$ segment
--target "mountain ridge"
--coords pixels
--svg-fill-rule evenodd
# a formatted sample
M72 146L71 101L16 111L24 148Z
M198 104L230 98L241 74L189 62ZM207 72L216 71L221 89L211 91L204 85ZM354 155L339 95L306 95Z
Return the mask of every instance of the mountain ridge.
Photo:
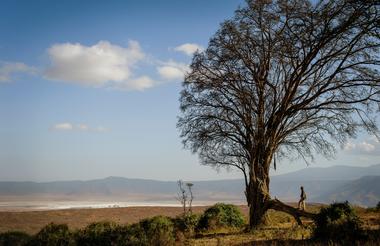
M326 167L309 167L294 171L282 174L275 174L270 177L278 179L281 177L289 177L289 175L297 175L303 172L313 172L320 170L326 171L327 170L332 170L338 168L346 168L354 170L370 170L371 172L374 170L380 173L380 164L376 164L362 167L357 166L343 165L337 165ZM117 179L140 180L147 181L170 182L178 182L171 180L162 180L147 178L132 178L120 176L115 176L111 175L103 178L97 178L86 180L75 179L73 180L64 180L44 181L40 182L40 181L0 181L0 183L33 183L46 184L50 183L69 182L82 182L95 181L111 179ZM203 182L226 181L230 181L243 180L236 178L234 179L226 179L204 180L187 180L190 182ZM365 176L371 176L369 172L368 175L362 175ZM351 180L348 178L344 178L344 180ZM335 177L333 180L337 180ZM322 179L317 179L320 180Z
M380 198L380 180L380 164L365 167L337 166L322 168L307 168L286 174L271 176L271 185L270 189L272 197L276 197L286 201L296 201L299 197L299 187L304 186L310 202L330 202L334 200L350 200L350 202L366 206L373 206ZM19 198L35 196L51 197L62 196L68 199L77 199L86 197L101 198L106 200L125 199L143 201L175 200L178 190L177 181L162 181L150 179L141 179L110 176L102 179L84 180L38 182L26 181L22 182L0 181L0 199L6 197L15 197ZM197 181L188 181L194 183L193 190L197 200L220 201L245 201L243 179L223 179L221 180ZM361 178L374 176L374 178Z

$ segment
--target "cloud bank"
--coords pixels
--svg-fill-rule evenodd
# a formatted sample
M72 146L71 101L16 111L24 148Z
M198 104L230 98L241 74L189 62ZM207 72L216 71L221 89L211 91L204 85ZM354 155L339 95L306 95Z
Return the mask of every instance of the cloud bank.
M356 154L378 155L380 155L380 144L379 140L375 137L371 137L371 138L365 140L357 143L351 142L346 143L343 149L345 151L349 153Z
M47 49L47 54L50 61L49 65L38 73L48 80L65 82L89 87L118 89L127 90L144 90L165 83L183 81L184 77L190 70L188 64L172 60L167 61L157 60L145 54L137 41L129 41L126 47L119 46L107 41L99 41L98 43L88 46L78 43L58 43L53 45ZM7 82L12 81L12 76L18 73L37 73L37 69L22 63L0 62L0 82ZM198 50L203 50L202 46L192 43L186 43L174 48L174 50L190 56ZM137 69L143 65L145 70L144 74L138 74Z

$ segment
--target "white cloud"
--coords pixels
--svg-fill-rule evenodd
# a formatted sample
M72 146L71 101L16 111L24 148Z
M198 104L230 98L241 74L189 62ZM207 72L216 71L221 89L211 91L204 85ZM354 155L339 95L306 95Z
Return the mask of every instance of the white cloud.
M162 78L171 80L174 79L182 79L184 75L183 71L176 67L170 66L163 66L157 68L158 72Z
M354 149L355 149L356 146L357 145L351 142L347 142L344 146L343 149L346 151L350 151Z
M77 127L76 128L79 130L84 131L88 131L89 129L89 127L85 124L79 124L75 126Z
M128 83L129 84L125 84L121 83L114 86L119 89L132 90L139 90L141 91L152 87L155 86L157 82L152 79L148 76L142 76L137 78L129 80Z
M101 126L99 126L97 127L92 129L92 131L99 132L106 132L110 130L106 128Z
M343 150L350 153L357 154L368 154L375 155L380 154L380 145L379 141L375 138L369 138L369 139L359 142L355 143L353 142L349 142L344 145Z
M163 63L162 62L162 66L158 66L157 69L158 72L161 77L162 78L168 80L182 80L184 79L184 75L190 71L189 66L185 64L172 61L167 62Z
M12 81L12 76L15 74L22 73L26 73L33 74L37 72L36 68L32 67L29 66L23 63L15 62L0 62L0 82L8 82Z
M357 144L356 146L358 150L369 153L374 151L375 150L375 146L373 144L365 142L365 141L362 142Z
M91 127L86 124L81 123L79 124L75 124L67 122L63 122L65 123L59 123L52 126L51 129L55 131L74 131L93 132L105 132L110 130L102 126L92 127Z
M51 129L59 131L64 131L73 130L74 128L72 124L67 122L63 123L59 123L54 125L54 127L53 125Z
M154 81L147 76L133 77L133 71L137 63L144 60L145 55L137 41L129 41L127 48L112 44L107 41L101 41L96 44L91 46L87 46L77 43L70 43L56 44L48 49L48 54L51 61L51 66L45 72L45 77L48 79L73 83L87 86L98 87L104 87L119 88L133 90L141 90L154 86Z
M182 52L187 55L190 56L194 54L197 50L201 51L205 49L201 46L197 44L193 43L186 43L184 44L183 44L174 48L175 51Z

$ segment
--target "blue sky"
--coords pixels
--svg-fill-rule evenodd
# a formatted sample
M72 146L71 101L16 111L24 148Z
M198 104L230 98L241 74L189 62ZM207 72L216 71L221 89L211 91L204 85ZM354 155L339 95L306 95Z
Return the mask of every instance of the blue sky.
M38 181L100 178L110 176L172 180L180 179L193 180L240 178L240 173L222 171L218 173L209 167L199 165L197 157L183 149L178 131L175 126L179 112L179 93L183 76L188 69L192 53L197 49L203 49L222 21L232 16L235 9L244 4L244 0L171 1L10 1L1 0L0 13L0 123L0 180L33 180ZM317 157L313 166L346 165L369 165L379 163L380 145L376 139L364 134L344 146L338 146L339 152L334 161ZM306 167L302 161L284 161L279 164L278 174Z

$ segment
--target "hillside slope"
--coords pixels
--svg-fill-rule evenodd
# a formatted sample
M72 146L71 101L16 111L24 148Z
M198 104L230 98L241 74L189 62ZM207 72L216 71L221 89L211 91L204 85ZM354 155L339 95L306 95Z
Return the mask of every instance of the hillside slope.
M365 206L375 206L380 200L380 176L365 176L357 180L351 181L332 190L315 198L317 200L322 202L326 202L330 203L334 201L345 201L347 200L358 205Z

